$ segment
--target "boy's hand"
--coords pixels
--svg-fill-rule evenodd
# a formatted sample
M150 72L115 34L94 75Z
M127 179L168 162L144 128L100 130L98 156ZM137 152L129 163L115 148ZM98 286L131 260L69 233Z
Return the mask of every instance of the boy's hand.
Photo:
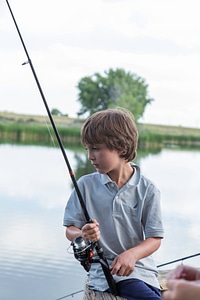
M134 258L133 253L127 250L119 255L114 259L110 268L111 270L111 274L113 275L115 274L119 276L128 276L132 273L134 269L135 263L136 262Z
M100 238L100 231L98 225L99 227L99 223L94 219L92 223L86 223L82 228L82 235L85 240L87 241L91 240L89 241L95 242L99 240Z

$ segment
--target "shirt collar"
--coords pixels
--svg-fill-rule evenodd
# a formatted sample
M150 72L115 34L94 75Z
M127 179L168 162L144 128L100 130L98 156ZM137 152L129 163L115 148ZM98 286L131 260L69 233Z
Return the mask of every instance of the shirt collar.
M139 166L138 166L135 164L131 162L130 165L131 163L132 168L134 168L134 173L132 177L131 175L131 177L127 183L129 185L137 185L139 181L140 175L140 170ZM107 174L103 174L99 173L101 182L102 182L102 184L106 185L107 183L111 183L113 182Z

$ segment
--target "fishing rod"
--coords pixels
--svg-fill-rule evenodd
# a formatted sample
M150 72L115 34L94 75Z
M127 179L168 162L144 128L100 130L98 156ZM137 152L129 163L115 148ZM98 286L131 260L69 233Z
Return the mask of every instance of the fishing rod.
M35 80L41 96L47 112L49 118L55 134L62 153L73 184L78 197L85 216L87 222L91 224L92 220L89 215L87 210L81 193L76 180L74 172L72 169L64 148L63 144L58 131L55 124L49 108L42 89L37 76L33 65L26 47L15 18L8 0L6 0L6 2L13 20L17 31L24 50L26 54L27 58L27 62L25 62L21 65L29 64ZM104 274L108 283L110 290L113 295L117 295L118 294L115 282L112 275L111 274L109 269L109 265L105 256L104 255L102 247L101 247L99 242L95 242L95 248L97 253L99 257L100 258L98 262L101 264Z
M56 299L56 300L60 300L70 297L74 297L74 295L75 295L84 291L85 290L79 290L79 291L72 293L62 297Z
M182 261L195 257L200 255L200 253L198 253L188 256L184 257L171 261L161 264L157 266L158 268L161 267L171 264Z
M183 261L188 259L193 258L200 255L200 253L198 253L191 255L187 256L174 260L158 265L157 264L157 268L162 267L167 265L172 264L176 262ZM84 292L84 290L81 290L77 291L73 293L71 293L60 298L56 299L57 300L66 299L64 298L72 297L76 294L83 292Z

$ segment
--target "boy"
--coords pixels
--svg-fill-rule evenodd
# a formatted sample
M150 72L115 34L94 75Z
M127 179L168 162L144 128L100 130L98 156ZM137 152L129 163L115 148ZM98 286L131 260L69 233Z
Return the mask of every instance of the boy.
M160 206L160 194L152 182L140 174L140 168L131 162L136 156L138 133L132 114L128 111L123 109L109 109L96 113L88 118L82 127L81 140L88 152L88 158L98 172L86 175L79 179L78 184L89 214L93 219L93 223L86 223L84 215L75 191L73 191L67 204L64 217L64 226L66 226L66 237L71 241L80 235L86 240L95 242L100 239L102 248L110 266L110 270L117 284L119 295L129 300L142 300L147 299L156 300L161 299L159 285L157 279L157 270L151 256L160 246L163 235ZM93 263L90 268L88 285L92 290L105 291L109 288L100 264Z

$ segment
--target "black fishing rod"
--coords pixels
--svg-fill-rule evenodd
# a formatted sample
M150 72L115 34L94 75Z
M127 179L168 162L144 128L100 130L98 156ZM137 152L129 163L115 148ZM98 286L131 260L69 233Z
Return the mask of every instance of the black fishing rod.
M171 261L161 264L157 266L158 268L161 267L171 264L182 261L192 258L193 258L200 255L200 253L198 253L188 256L184 257Z
M43 92L37 76L31 60L28 52L24 42L18 26L8 0L6 0L6 2L13 20L16 28L23 47L27 57L27 62L26 62L21 65L29 64L35 80L41 96L47 112L49 118L55 134L59 145L61 150L66 164L72 181L80 202L82 208L87 222L92 222L92 220L89 215L86 208L84 201L76 180L74 172L72 169L65 151L64 148L63 144L58 131L55 124L49 108ZM111 274L109 269L109 265L103 253L103 250L98 241L95 244L95 248L98 255L100 259L99 261L102 267L105 276L109 286L110 290L113 295L117 295L117 290L115 282L112 275Z
M192 258L197 257L195 256L200 256L200 253L197 253L189 256L187 256L177 259L164 263L163 263L159 265L157 265L157 268L165 266L171 264L182 261ZM64 298L72 297L76 294L79 293L84 292L84 290L81 290L77 291L73 293L71 293L60 298L56 299L57 300L66 299Z
M74 295L75 295L84 291L85 290L80 290L76 292L70 294L56 299L57 300L61 300L65 299L69 297L74 297Z

